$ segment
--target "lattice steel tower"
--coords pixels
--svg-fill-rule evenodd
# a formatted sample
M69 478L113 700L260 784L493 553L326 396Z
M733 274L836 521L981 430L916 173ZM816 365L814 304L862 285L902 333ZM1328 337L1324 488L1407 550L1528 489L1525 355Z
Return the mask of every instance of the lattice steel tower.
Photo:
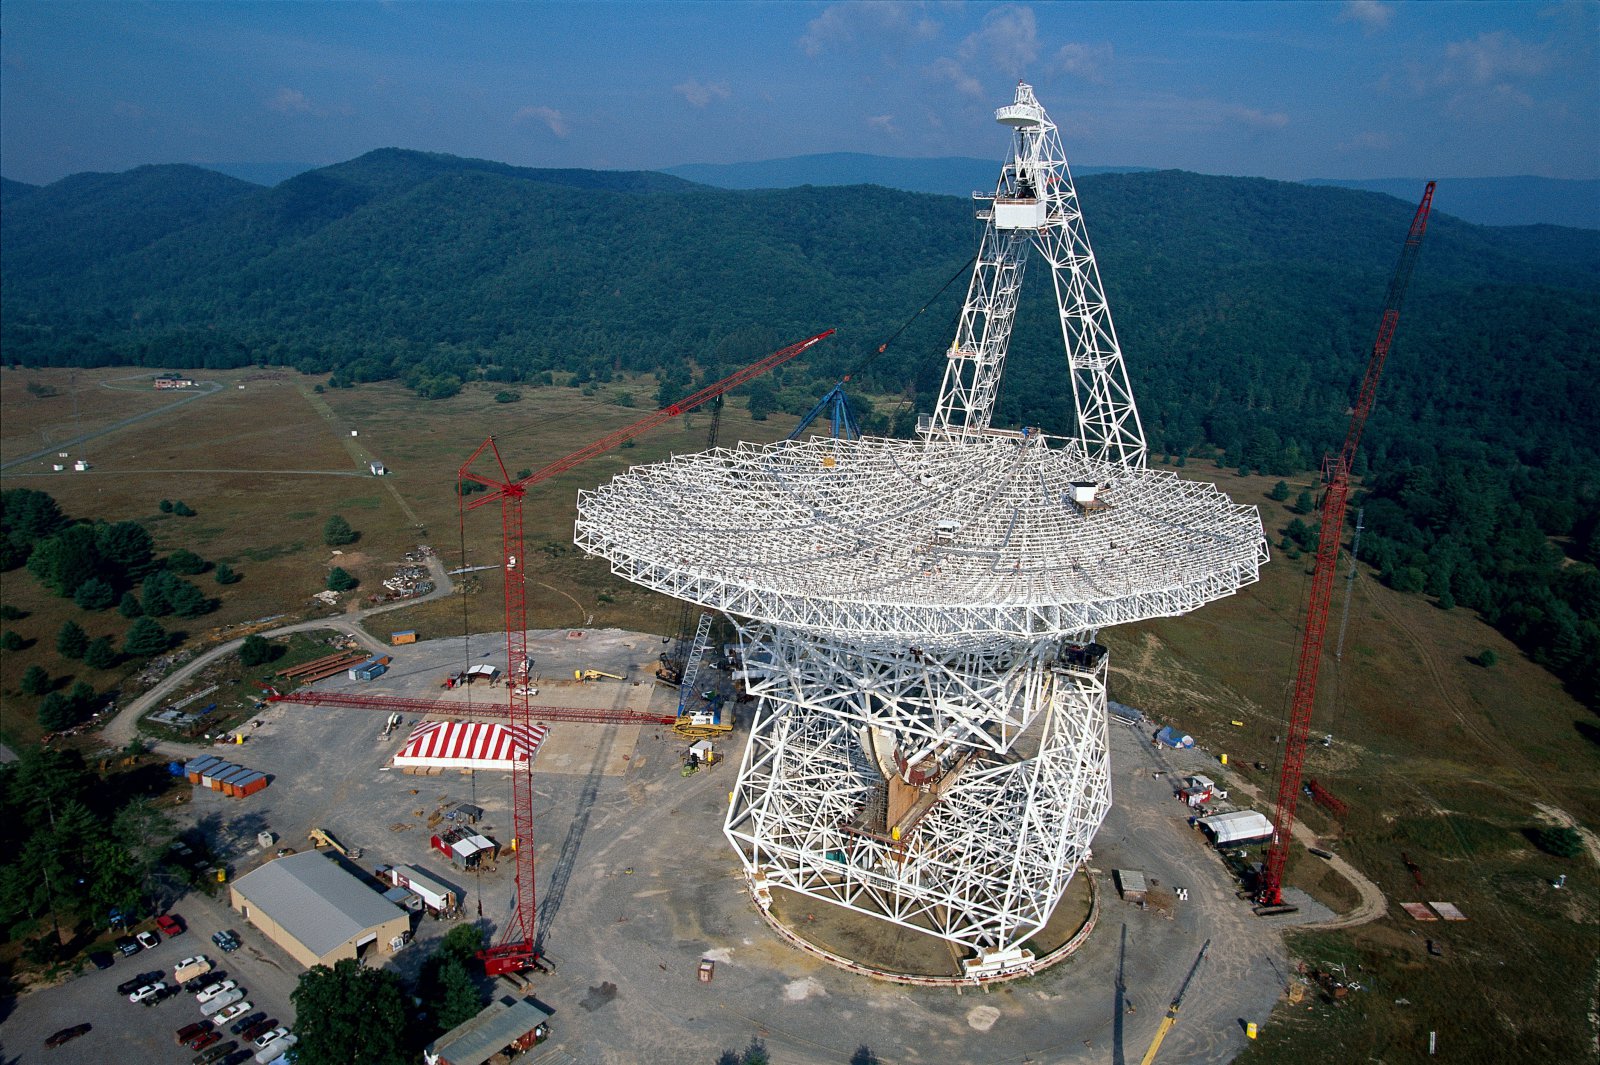
M1019 945L1044 926L1085 855L1111 801L1106 716L1107 655L1094 635L1108 625L1186 612L1255 580L1267 551L1258 514L1209 486L1146 468L1143 434L1070 175L1054 126L1025 83L996 118L1012 129L1012 148L993 197L981 197L982 244L935 411L913 440L820 438L717 449L632 469L579 498L575 542L633 582L727 614L738 628L748 689L759 700L725 824L757 902L766 909L779 888L940 937L969 950L968 976L1026 969L1032 959ZM1051 266L1077 414L1075 436L990 427L1028 252L1034 246Z

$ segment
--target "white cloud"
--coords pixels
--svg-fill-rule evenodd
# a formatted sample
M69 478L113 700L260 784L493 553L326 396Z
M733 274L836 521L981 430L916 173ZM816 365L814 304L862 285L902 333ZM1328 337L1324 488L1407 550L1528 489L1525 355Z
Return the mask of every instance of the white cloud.
M547 106L530 106L522 107L513 117L513 123L520 124L525 121L538 121L545 125L557 137L565 138L568 134L568 125L561 112Z
M1392 6L1373 0L1347 0L1339 16L1340 21L1358 23L1369 34L1387 27L1393 19L1394 10Z
M891 135L897 135L899 131L894 124L894 116L889 114L869 116L865 119L868 127L880 132Z
M265 104L269 109L286 114L299 114L317 113L317 110L307 96L299 90L283 87Z
M1225 120L1255 131L1265 131L1286 128L1290 122L1289 118L1284 112L1264 112L1257 109L1234 106L1225 109L1222 116Z
M964 60L985 59L1012 77L1020 77L1031 63L1037 61L1039 50L1036 21L1032 10L1026 7L1006 6L989 11L985 16L980 30L964 39L959 54Z
M1106 84L1106 71L1112 61L1113 49L1109 41L1096 45L1070 43L1063 45L1055 54L1055 65L1061 71L1094 84Z
M809 23L799 41L802 51L813 59L828 51L856 49L880 42L897 46L909 39L928 39L938 34L938 24L923 15L921 5L881 0L856 0L831 5Z
M927 68L926 74L935 81L949 82L959 93L981 99L986 95L980 82L974 77L956 60L948 58L939 58Z
M693 78L673 87L673 91L684 97L693 107L704 108L714 99L728 99L731 95L731 90L727 82L706 83Z
M1553 57L1546 47L1526 43L1502 31L1481 34L1474 40L1453 42L1446 46L1446 57L1451 65L1444 75L1446 79L1463 78L1470 83L1482 86L1504 84L1508 79L1535 77L1548 71L1553 64Z

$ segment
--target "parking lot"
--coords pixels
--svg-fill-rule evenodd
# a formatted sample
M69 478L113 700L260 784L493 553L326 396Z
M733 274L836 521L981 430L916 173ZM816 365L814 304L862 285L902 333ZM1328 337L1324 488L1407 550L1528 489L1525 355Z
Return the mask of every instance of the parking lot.
M190 1063L196 1053L176 1043L175 1032L189 1023L205 1020L194 994L184 992L154 1005L133 1005L116 987L139 974L159 970L170 986L174 964L186 958L203 953L227 979L235 980L254 1009L291 1026L294 1015L290 1000L300 969L286 955L243 924L222 905L202 896L190 895L174 910L186 923L188 931L130 957L116 956L112 967L101 972L88 965L83 974L58 987L22 996L4 1023L4 1061L21 1065L32 1062L75 1063ZM87 1021L92 1030L58 1048L46 1049L43 1042L55 1031ZM223 953L210 940L212 933L230 928L239 932L243 946L231 953ZM236 1038L223 1026L223 1042Z
M720 829L743 738L742 728L724 746L727 763L686 777L680 773L687 743L664 728L563 723L555 726L535 760L535 835L540 934L558 970L534 981L538 998L554 1011L552 1039L528 1055L529 1065L628 1065L643 1060L700 1065L760 1037L784 1065L845 1062L864 1045L886 1062L1097 1062L1138 1059L1202 941L1212 939L1203 979L1188 992L1182 1022L1166 1041L1165 1058L1195 1062L1224 1062L1244 1046L1243 1019L1264 1020L1288 978L1279 930L1254 918L1171 792L1170 772L1215 771L1198 751L1158 755L1143 734L1111 726L1114 803L1083 876L1097 881L1102 902L1098 929L1073 958L1035 977L987 989L927 989L879 984L834 968L788 945L766 926L750 901L736 858ZM466 915L496 935L511 911L510 864L473 874L454 869L427 844L441 809L463 800L484 809L479 829L503 844L512 837L505 773L406 775L388 766L407 729L383 737L386 713L273 704L230 757L273 774L272 787L242 801L198 788L182 819L205 829L237 879L286 846L305 850L308 829L319 826L361 856L348 865L370 877L377 865L409 864L456 889ZM19 1060L188 1062L194 1054L175 1045L172 1032L200 1015L190 995L148 1009L118 1000L114 987L130 975L204 949L249 990L250 1001L288 1023L289 999L302 968L218 902L190 898L176 908L193 924L190 934L51 991L25 996L6 1023L5 1050ZM659 638L636 634L535 634L531 647L543 676L538 704L671 707L671 694L649 683ZM365 688L377 694L437 694L440 675L468 660L503 661L504 644L493 637L398 649L395 674ZM1115 867L1139 868L1163 887L1186 887L1186 901L1141 910L1120 901L1110 880ZM421 919L411 946L372 960L410 976L451 922ZM57 1051L41 1049L50 1032L87 1019L95 1031ZM237 927L246 946L224 960L209 947L212 930ZM605 669L628 679L578 684L570 680L574 668ZM506 690L494 687L470 697L499 704ZM714 981L698 980L701 959L715 960ZM256 842L262 829L279 836L270 848Z

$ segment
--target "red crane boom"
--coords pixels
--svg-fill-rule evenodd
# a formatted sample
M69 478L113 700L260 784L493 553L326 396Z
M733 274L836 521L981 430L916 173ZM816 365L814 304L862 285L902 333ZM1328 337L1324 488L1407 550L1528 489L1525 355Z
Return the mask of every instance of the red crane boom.
M1344 443L1338 456L1329 456L1324 463L1325 490L1320 509L1320 532L1310 594L1298 650L1296 676L1277 796L1274 832L1257 898L1265 906L1282 906L1282 884L1289 851L1321 661L1323 643L1346 510L1350 473L1400 316L1400 310L1428 222L1435 182L1428 182L1387 292L1378 334L1352 412Z
M269 695L266 701L313 706L352 708L405 712L438 718L505 718L505 708L496 705L427 699L303 690L289 693ZM674 725L675 717L625 710L535 705L529 708L532 721L557 722L562 721L617 724Z
M518 480L510 477L492 436L460 467L458 478L486 486L491 491L469 503L461 496L463 513L499 501L502 513L509 712L511 723L528 727L536 718L521 682L531 669L527 653L527 618L523 542L523 502L528 489L609 450L796 357L835 332L831 329L779 350L680 401L670 404ZM515 910L500 943L479 953L489 976L525 970L536 965L540 954L536 932L531 763L512 774L515 869ZM471 468L487 450L492 454L499 474L479 474Z

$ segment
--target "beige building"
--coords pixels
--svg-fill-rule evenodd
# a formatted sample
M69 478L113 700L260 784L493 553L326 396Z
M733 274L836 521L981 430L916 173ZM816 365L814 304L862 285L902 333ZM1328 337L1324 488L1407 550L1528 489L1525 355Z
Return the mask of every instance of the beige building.
M330 966L341 959L393 954L410 930L410 915L340 866L336 859L314 850L275 859L239 879L231 886L230 903L245 919L307 968L319 964Z

